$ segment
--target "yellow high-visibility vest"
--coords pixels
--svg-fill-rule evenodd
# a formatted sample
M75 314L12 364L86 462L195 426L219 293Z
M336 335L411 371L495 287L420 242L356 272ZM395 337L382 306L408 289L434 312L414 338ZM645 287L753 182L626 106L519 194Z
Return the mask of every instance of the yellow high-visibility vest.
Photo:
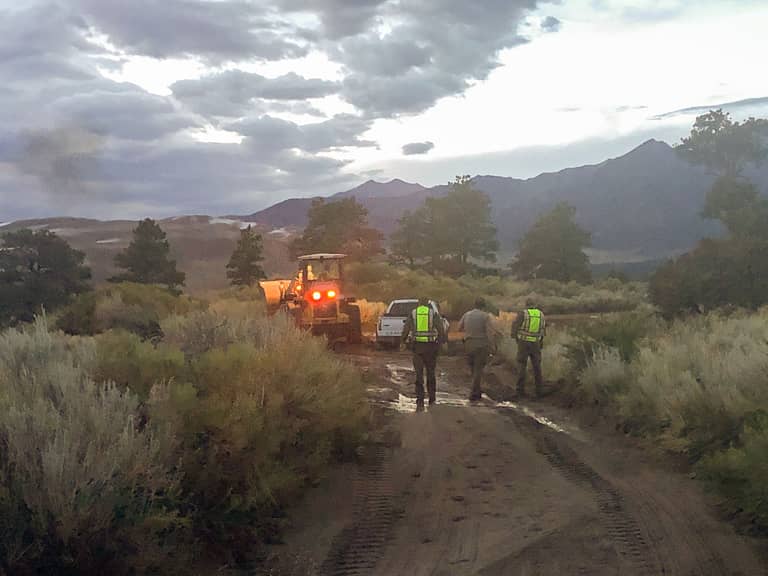
M545 322L541 311L533 308L523 311L524 318L517 335L518 340L529 342L538 342L542 340L544 332Z
M430 343L437 342L438 338L438 333L434 326L434 311L428 306L419 306L413 311L414 327L414 341L420 343Z

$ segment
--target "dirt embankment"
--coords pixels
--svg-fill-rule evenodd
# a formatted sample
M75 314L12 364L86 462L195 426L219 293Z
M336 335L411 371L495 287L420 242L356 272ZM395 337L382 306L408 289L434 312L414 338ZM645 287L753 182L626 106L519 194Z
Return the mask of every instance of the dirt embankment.
M544 402L498 403L488 399L476 406L465 401L468 374L459 358L443 358L440 366L438 406L425 413L413 413L412 373L407 355L394 353L352 357L362 369L380 377L370 391L374 403L388 407L390 436L361 454L361 465L338 471L294 513L296 525L283 549L283 557L302 559L293 562L295 574L370 574L375 576L534 575L605 575L756 576L768 573L755 543L736 534L731 526L717 519L697 484L685 476L665 469L619 438L580 429L569 414Z

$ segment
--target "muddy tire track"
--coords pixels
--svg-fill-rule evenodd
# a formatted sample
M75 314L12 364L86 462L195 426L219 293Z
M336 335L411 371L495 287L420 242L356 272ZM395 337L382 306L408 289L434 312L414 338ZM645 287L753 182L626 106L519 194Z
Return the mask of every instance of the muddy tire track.
M384 445L371 445L360 449L361 464L357 471L354 483L354 522L342 531L335 539L319 573L323 576L345 576L369 574L379 560L390 537L396 514L393 502L392 482L387 449Z
M536 447L537 451L545 457L551 466L571 482L588 488L593 492L601 520L618 554L636 576L657 576L668 572L661 559L655 550L644 530L628 509L624 497L612 484L582 460L576 452L543 425L523 419L519 414L509 411L521 430L527 435Z

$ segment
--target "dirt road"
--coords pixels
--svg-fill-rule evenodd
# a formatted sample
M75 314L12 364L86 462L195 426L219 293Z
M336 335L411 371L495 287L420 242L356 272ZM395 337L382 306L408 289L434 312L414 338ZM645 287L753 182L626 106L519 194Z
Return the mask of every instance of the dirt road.
M372 401L389 408L388 434L383 434L380 445L368 447L357 470L343 469L313 493L299 515L304 519L289 538L288 549L301 550L303 573L387 576L605 575L756 576L768 573L752 542L736 534L729 525L717 519L695 480L664 469L621 438L579 429L566 413L544 402L498 403L489 398L472 407L465 400L468 374L460 358L441 359L438 405L425 413L415 413L410 358L405 354L354 355L353 360L370 376Z

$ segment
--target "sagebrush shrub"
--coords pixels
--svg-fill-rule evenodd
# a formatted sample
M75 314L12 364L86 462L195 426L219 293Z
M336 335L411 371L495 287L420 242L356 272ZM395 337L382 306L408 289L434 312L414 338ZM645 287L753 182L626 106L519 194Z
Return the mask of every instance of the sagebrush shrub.
M172 471L176 456L173 430L158 423L142 426L137 396L114 385L94 383L86 369L95 363L95 350L91 340L68 339L49 332L44 319L25 330L0 333L0 507L13 518L14 525L4 524L5 537L0 543L6 562L20 572L39 570L43 566L58 573L76 566L83 574L125 571L126 567L121 561L130 554L124 548L129 542L143 541L170 518L163 503L173 492L177 479Z

